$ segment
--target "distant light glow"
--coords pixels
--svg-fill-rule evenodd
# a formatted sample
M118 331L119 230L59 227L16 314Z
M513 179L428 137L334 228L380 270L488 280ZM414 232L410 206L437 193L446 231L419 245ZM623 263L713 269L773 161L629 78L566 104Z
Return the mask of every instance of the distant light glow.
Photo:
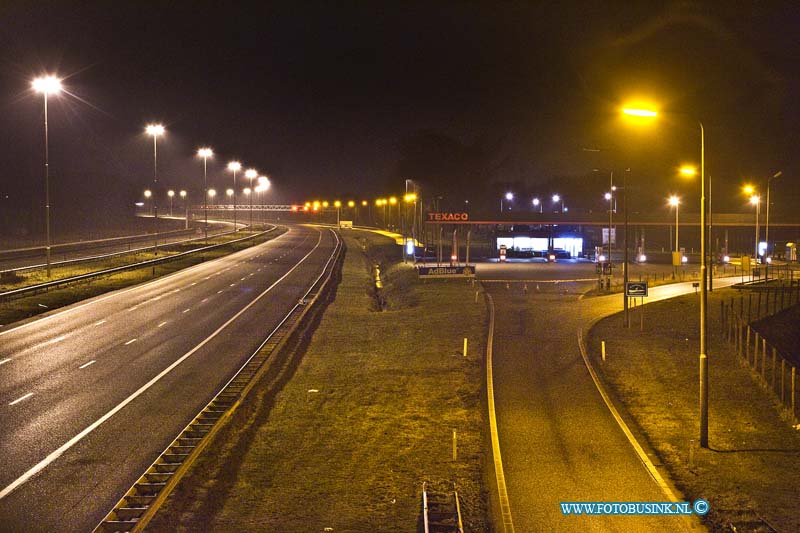
M144 202L139 201L141 202L137 202L136 201L135 206L140 207L141 207L145 205Z
M680 174L684 176L691 177L696 175L697 174L697 170L695 167L691 166L684 166L679 169Z
M552 197L552 202L555 203L559 202L560 200L561 199L559 194L554 194Z
M668 202L670 206L677 206L680 204L680 200L678 196L673 195L669 197Z
M205 147L197 150L197 154L199 157L206 158L213 156L213 152L211 148Z
M185 198L187 195L187 191L185 190L181 190L179 193L179 195L183 198Z
M540 203L540 202L539 198L533 198L532 203L534 206L538 206Z
M752 185L747 184L749 185L744 185L742 189L745 195L753 195L755 192L755 187Z
M414 254L415 250L415 244L413 239L409 237L406 241L406 255L410 256Z
M227 196L233 196L234 192L234 190L230 188L229 187L226 191Z
M322 207L325 208L327 208L329 206L329 202L327 201L323 201L322 203Z
M172 190L168 190L167 195L171 198L175 196L175 192Z
M214 197L216 196L216 190L214 189L209 189L208 192L208 196L213 198Z
M644 254L640 254L638 258L638 262L642 263L647 261L647 256Z
M513 200L514 196L515 195L511 192L507 192L505 195L505 199L509 201Z
M750 197L749 202L753 205L758 205L760 202L760 198L758 195L754 195Z
M726 255L724 256L723 257L723 262L725 263L729 263L730 261L730 256Z
M245 175L248 179L254 179L258 176L258 172L254 169L250 169L246 170Z
M623 108L623 113L627 115L639 117L657 117L657 112L653 110L637 108Z
M601 262L605 262L606 260L606 256L604 255L599 255L597 258L598 261Z
M686 256L682 256L681 260L683 264L684 263L688 263L688 257Z
M355 202L351 200L347 203L348 207L353 208L355 206Z
M36 78L32 82L32 87L35 92L49 95L59 93L62 89L61 80L54 76L49 75Z
M233 171L235 172L240 170L241 169L241 165L242 164L237 161L232 161L228 163L227 168L228 170Z
M772 262L772 258L770 255L768 258L767 256L765 260L767 264Z
M165 133L165 129L163 125L159 124L151 124L146 126L146 132L147 134L155 137L163 135Z
M390 205L396 205L397 201L397 198L393 196L394 197L390 197L389 200Z
M363 206L367 206L368 204L369 203L365 200L362 200L361 205Z
M334 207L339 208L341 207L341 202L338 200L337 199L334 203Z
M612 198L612 193L610 192L606 192L604 195L605 200L611 200Z
M149 189L144 191L144 195L146 198L150 198L152 195L152 193Z
M249 187L245 187L247 188L244 188L243 193L246 195L250 195L252 191Z

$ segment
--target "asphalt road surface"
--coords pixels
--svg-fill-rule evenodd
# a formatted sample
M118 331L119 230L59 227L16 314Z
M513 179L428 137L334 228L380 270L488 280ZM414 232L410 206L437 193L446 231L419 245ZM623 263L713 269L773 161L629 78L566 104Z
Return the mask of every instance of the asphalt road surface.
M287 233L267 243L139 285L76 304L12 328L0 328L0 493L0 531L90 531L159 454L223 385L297 301L320 272L336 241L331 230L292 226Z
M496 317L493 357L494 386L499 438L511 512L516 531L675 531L687 529L687 523L676 517L592 516L563 516L559 502L625 502L670 501L647 470L601 398L581 357L578 342L578 330L594 320L621 311L623 302L620 294L582 299L580 293L593 286L594 281L574 281L585 277L584 268L570 269L570 265L512 264L489 269L478 267L478 276L514 280L507 285L501 281L483 283L495 301ZM649 302L694 292L691 282L651 288ZM737 279L715 280L716 286L731 284ZM523 279L530 280L527 293L523 292ZM657 458L651 455L650 460L658 464Z

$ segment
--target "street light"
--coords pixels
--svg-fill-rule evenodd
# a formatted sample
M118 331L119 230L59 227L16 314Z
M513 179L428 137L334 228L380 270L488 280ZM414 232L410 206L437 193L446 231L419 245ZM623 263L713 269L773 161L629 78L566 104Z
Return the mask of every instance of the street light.
M47 75L33 80L31 85L34 91L43 95L44 109L45 156L45 207L46 229L46 273L49 279L51 275L51 244L50 221L49 173L49 141L48 118L48 96L52 94L58 94L62 89L61 80L55 76Z
M257 181L258 185L255 190L259 193L259 198L261 198L261 192L265 192L269 189L271 185L270 181L267 176L258 176Z
M257 178L258 174L257 170L251 168L245 171L245 175L249 180L249 190L252 190L253 186L253 179ZM253 209L253 202L251 193L248 192L246 193L249 197L250 205L249 224L252 230L253 221L252 223Z
M701 268L700 330L699 379L700 383L699 414L700 419L699 438L699 445L704 448L708 448L708 378L707 343L707 301L708 285L706 247L706 228L705 171L704 126L701 120L697 120L700 134L700 150L701 154L700 175L701 188L700 192ZM639 109L631 107L623 109L623 114L630 116L655 118L658 112L648 109Z
M153 136L154 177L153 175L154 190L157 189L157 138L165 133L165 129L163 125L159 124L151 124L146 126L146 134ZM154 255L158 256L158 217L157 194L153 196L154 225L155 227L155 238Z
M179 193L179 194L183 201L185 210L185 229L189 229L189 213L187 197L187 191L182 189Z
M769 232L769 223L770 201L770 185L772 180L778 178L782 175L782 171L779 171L776 173L767 180L766 212L766 216L765 229L766 233L765 238L767 245L765 253L765 259L770 257L769 252L770 247Z
M513 201L515 195L511 192L506 192L504 196L505 200L509 203ZM500 202L500 211L502 214L503 210L503 197L501 197Z
M532 199L532 204L534 207L534 208L538 206L541 214L543 211L543 206L539 198L537 197L536 197Z
M677 266L675 264L675 257L680 257L675 254L679 254L679 209L680 199L675 195L669 196L668 202L670 206L675 207L675 252L673 255L673 279L675 279Z
M558 212L562 213L565 211L564 204L562 197L558 194L553 194L551 199L554 204L560 204L560 211Z
M753 194L749 200L750 204L755 206L755 257L758 262L759 254L759 240L760 234L759 227L760 205L760 196Z
M143 194L144 194L144 197L149 201L152 196L152 191L148 189L146 189ZM152 211L152 203L151 205L151 213Z
M173 216L173 199L175 194L174 190L168 190L167 194L168 194L169 199L170 203L170 216Z
M206 244L208 240L208 203L209 191L207 183L207 159L213 156L213 152L211 148L205 147L197 150L197 155L203 159L203 170L204 192L203 199L204 219L204 232Z
M209 189L207 194L210 199L211 204L212 208L214 204L214 198L216 195L216 190L212 188L210 189Z
M232 196L233 204L233 212L234 232L238 231L238 227L236 223L236 199L235 195L236 183L236 174L241 168L241 164L237 161L233 161L228 163L227 167L233 174L233 191L230 195Z

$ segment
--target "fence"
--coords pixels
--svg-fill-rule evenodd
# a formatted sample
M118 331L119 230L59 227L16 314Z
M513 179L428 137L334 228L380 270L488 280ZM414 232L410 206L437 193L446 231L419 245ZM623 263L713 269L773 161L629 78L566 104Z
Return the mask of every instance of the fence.
M800 285L794 283L788 286L771 287L771 291L760 291L757 298L753 298L753 293L748 294L747 316L745 315L744 296L739 297L738 310L734 299L721 303L721 315L722 335L735 348L739 361L750 368L752 374L758 383L772 394L779 404L784 415L793 424L798 423L797 412L798 393L797 372L797 362L769 344L750 324L753 318L757 320L763 316L769 316L771 309L776 312L797 303L800 298ZM753 307L754 299L756 302L755 313ZM766 315L761 314L762 308L766 311Z

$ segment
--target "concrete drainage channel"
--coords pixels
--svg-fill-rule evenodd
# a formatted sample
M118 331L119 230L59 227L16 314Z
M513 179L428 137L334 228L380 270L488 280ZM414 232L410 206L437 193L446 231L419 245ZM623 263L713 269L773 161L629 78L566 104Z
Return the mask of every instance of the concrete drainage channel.
M114 532L137 532L143 530L192 464L200 455L258 381L272 365L266 363L281 351L316 302L331 290L330 281L341 264L343 241L336 235L336 246L320 274L311 287L240 369L135 483L94 530L99 533ZM270 388L281 379L280 374L269 383ZM284 373L282 368L277 374Z

